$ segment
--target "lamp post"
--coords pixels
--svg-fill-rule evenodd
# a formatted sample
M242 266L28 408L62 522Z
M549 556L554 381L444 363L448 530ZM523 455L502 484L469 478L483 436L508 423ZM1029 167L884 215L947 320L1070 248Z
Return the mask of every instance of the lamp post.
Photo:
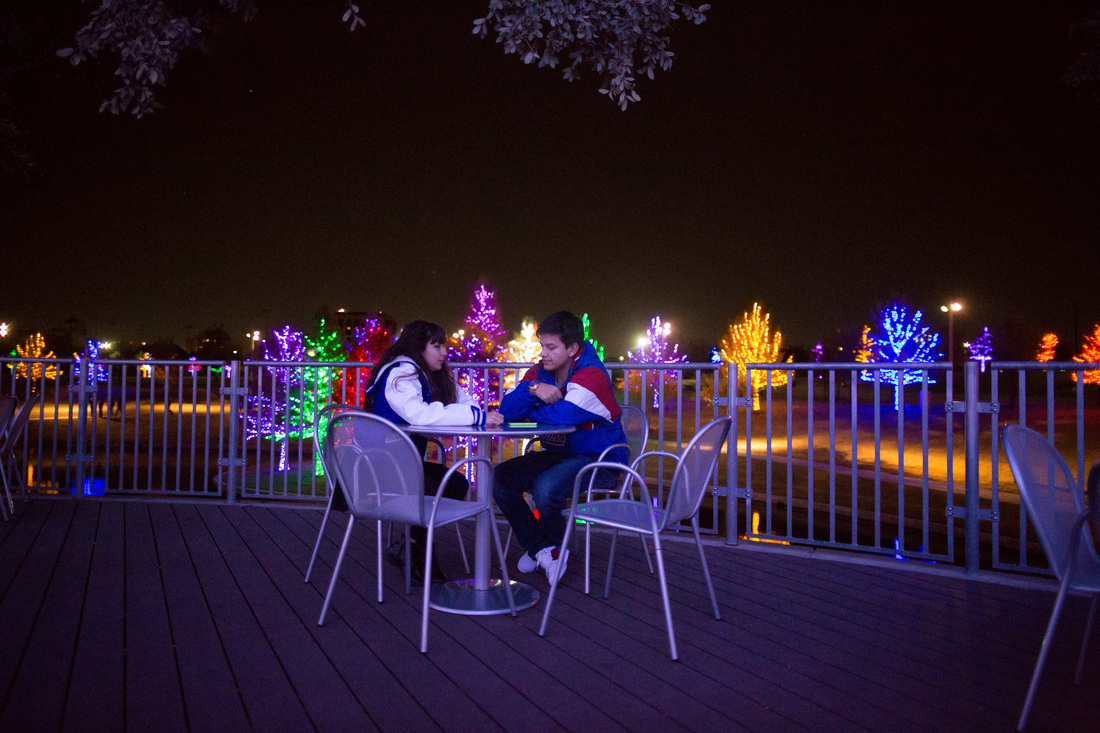
M948 360L953 370L953 354L954 350L953 329L953 322L954 314L962 309L962 303L955 301L947 305L941 305L941 311L947 313L949 325L948 342Z

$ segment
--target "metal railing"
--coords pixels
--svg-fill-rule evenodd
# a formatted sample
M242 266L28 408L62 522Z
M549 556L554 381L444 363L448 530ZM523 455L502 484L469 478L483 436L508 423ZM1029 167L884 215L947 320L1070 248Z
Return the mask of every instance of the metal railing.
M613 362L608 364L618 401L643 408L651 424L649 448L680 452L702 425L723 414L734 418L730 441L701 516L704 531L724 536L726 542L765 541L841 549L911 560L1026 572L1045 572L1046 564L1020 505L998 442L1000 425L1011 421L1043 430L1082 476L1100 453L1100 401L1089 404L1082 376L1098 364L993 362L984 374L975 362L967 362L961 392L949 364L749 364L744 375L721 364L648 364ZM371 365L362 363L83 360L0 358L0 392L26 398L42 393L18 450L29 487L50 492L317 502L327 499L325 482L313 455L313 415L328 402L358 403ZM494 406L529 364L452 364L467 390ZM644 467L660 501L667 489L674 463L663 458ZM521 453L524 446L508 439L493 445L497 462ZM468 446L458 439L447 444L450 461L465 457Z

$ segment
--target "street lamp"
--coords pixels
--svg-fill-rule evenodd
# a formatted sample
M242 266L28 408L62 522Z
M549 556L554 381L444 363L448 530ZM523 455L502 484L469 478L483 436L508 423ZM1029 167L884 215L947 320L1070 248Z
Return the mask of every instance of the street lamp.
M941 305L941 311L948 314L949 327L948 342L948 355L949 363L953 370L953 319L955 313L962 310L962 303L955 301L947 305Z

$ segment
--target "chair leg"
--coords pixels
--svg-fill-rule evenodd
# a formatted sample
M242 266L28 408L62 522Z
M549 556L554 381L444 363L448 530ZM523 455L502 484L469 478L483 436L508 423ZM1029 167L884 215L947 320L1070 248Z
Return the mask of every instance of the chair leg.
M1047 629L1041 644L1040 651L1028 690L1025 701L1017 727L1017 731L1024 731L1041 675L1057 625L1068 590L1070 576L1067 572L1062 581L1048 625Z
M325 597L318 622L319 626L323 626L338 577L339 571L346 553L354 523L354 516L349 515L349 520L343 541L334 566L328 590Z
M7 458L0 459L0 475L2 477L4 496L0 496L0 512L2 512L5 522L14 514L14 506L12 505L9 487L9 481L7 467ZM9 511L9 505L11 505L11 511Z
M378 519L376 536L377 540L377 551L376 555L377 573L377 599L378 603L383 603L383 544L382 533L383 521Z
M609 553L608 563L605 581L604 596L605 599L609 598L611 583L613 575L613 568L618 531L618 529L614 529Z
M561 576L560 571L563 563L558 565L559 572L551 579L551 583L546 605L539 630L539 637L544 636L553 601ZM571 512L562 544L562 558L567 558L568 549L574 525L574 517Z
M1076 686L1080 685L1085 659L1091 636L1091 633L1094 625L1100 594L1093 596L1090 606L1090 610L1086 625L1079 656L1074 682Z
M405 574L405 587L406 595L411 594L411 546L410 527L406 524L404 528L405 554L404 568Z
M672 617L662 550L658 533L654 532L653 538L657 563L658 572L670 649L670 654L673 661L678 661L678 655Z
M585 595L590 595L590 569L591 547L591 523L585 522L585 554L584 583L584 591Z
M422 654L427 652L427 642L430 604L429 600L431 577L431 568L435 527L432 525L427 527L427 533L425 555L425 563L423 573L423 588L421 634L420 650ZM410 552L407 545L406 552L406 558L408 564Z
M502 577L502 582L505 588L512 616L515 617L517 613L512 590L506 564L506 553L501 543L498 529L491 510L487 510L489 514L490 524L492 534L499 558Z
M454 526L455 526L460 551L463 561L466 574L469 575L471 572L466 552L459 522L455 522Z
M309 564L304 577L304 581L308 583L322 540L324 531L331 511L333 496L330 494L330 499L326 508L313 550Z
M704 577L706 581L712 604L715 619L720 620L719 608L717 603L716 596L705 555L698 526L697 515L692 518L692 527L702 567Z

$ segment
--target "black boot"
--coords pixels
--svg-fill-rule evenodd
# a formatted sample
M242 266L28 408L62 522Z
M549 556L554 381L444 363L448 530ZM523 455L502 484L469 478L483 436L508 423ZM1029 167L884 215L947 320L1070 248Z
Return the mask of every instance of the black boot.
M410 545L404 537L403 537L391 543L387 551L387 560L404 573L406 548ZM423 580L424 551L418 551L418 543L412 542L412 554L410 560L410 577L413 584L421 584Z
M412 579L415 583L423 583L423 572L425 557L424 544L414 540L411 544ZM442 583L447 582L449 578L442 568L438 561L438 557L433 548L431 579L431 583Z

